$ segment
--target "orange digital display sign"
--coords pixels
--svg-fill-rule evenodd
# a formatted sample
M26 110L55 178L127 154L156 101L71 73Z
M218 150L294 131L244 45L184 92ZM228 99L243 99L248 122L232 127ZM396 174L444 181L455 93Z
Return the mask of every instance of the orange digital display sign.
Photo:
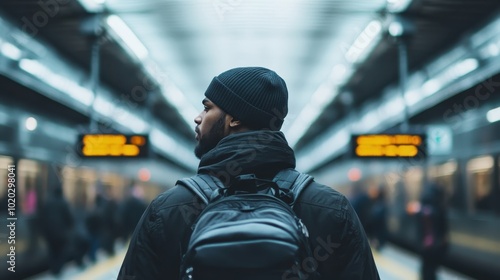
M86 134L79 137L78 149L81 156L86 157L147 157L149 147L147 135L136 135L114 134Z
M362 158L370 157L375 158L411 158L424 155L425 141L425 136L420 134L368 134L364 135L353 135L351 142L354 156Z

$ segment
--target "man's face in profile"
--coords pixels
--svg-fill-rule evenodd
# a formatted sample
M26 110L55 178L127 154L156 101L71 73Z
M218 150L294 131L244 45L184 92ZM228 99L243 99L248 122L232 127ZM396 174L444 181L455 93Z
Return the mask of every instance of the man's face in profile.
M226 113L219 107L209 100L205 98L203 101L204 109L194 120L197 125L195 129L196 135L196 140L199 142L195 148L195 155L200 158L205 154L216 146L220 140L226 136Z

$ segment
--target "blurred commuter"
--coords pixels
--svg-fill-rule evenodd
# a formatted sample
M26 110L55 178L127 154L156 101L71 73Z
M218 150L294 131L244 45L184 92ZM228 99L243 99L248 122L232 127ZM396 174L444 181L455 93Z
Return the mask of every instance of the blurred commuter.
M86 228L88 232L90 243L90 247L88 253L91 262L96 262L98 251L102 249L107 254L111 256L115 254L115 242L119 235L120 230L117 217L118 213L118 204L115 199L112 198L109 186L102 187L98 186L97 189L97 193L94 200L93 206L88 209L85 220Z
M372 246L377 250L382 248L385 244L387 237L387 207L385 199L385 188L381 185L382 186L372 188L373 192L370 196L373 196L372 200L372 204L370 209L369 228L369 236Z
M411 226L412 221L409 218L406 209L408 201L406 187L404 182L402 178L400 178L395 185L395 189L394 198L391 203L392 203L396 218L396 227L399 235L407 236L413 233L414 229Z
M40 214L40 228L47 244L50 256L50 269L53 274L58 275L60 272L64 264L69 258L69 247L71 243L71 235L74 224L74 222L68 202L64 199L62 187L59 185L54 187L53 187L41 209Z
M118 206L116 201L110 197L108 192L103 193L99 191L95 197L94 206L89 211L86 220L87 229L90 235L91 244L90 247L89 256L92 262L97 261L97 254L100 249L102 249L109 255L115 255L115 250L114 245L119 233L119 227L117 217Z
M288 110L287 103L288 95L285 83L276 73L268 69L257 67L247 67L228 70L213 79L205 93L206 98L202 102L205 109L194 119L198 144L195 149L196 156L201 159L197 173L217 176L229 189L236 176L246 174L255 174L256 178L271 179L280 171L295 168L295 155L280 130ZM294 210L309 230L311 247L315 253L313 261L317 265L310 272L318 272L322 279L379 279L369 244L357 217L348 200L341 194L331 188L312 181L305 189L295 203ZM193 224L204 204L200 198L184 186L178 185L159 196L151 203L141 219L133 235L118 277L120 279L179 279L182 257L186 251Z
M105 199L103 207L103 218L104 222L102 243L102 247L108 255L115 255L115 242L119 235L119 227L117 218L118 208L118 204L116 200L111 198L112 199Z
M37 209L39 208L38 203L38 197L34 179L30 180L27 180L26 189L24 197L22 201L22 210L24 215L27 222L28 230L28 251L35 252L37 248L38 243L36 239L39 234L38 229L37 214L38 216Z
M372 201L369 196L366 190L362 186L361 182L354 182L352 189L350 199L351 204L357 215L361 223L366 234L371 234L370 230L371 220L370 222L371 215L370 210L371 212Z
M74 204L73 211L73 215L75 222L74 230L73 230L71 242L72 242L72 254L75 261L80 267L84 267L84 259L87 253L90 249L91 243L90 236L89 232L87 228L86 219L88 214L87 203L87 197L85 192L82 192L82 195L76 197Z
M448 223L445 202L445 197L443 189L438 185L432 182L425 185L421 197L420 202L416 204L410 205L408 211L412 214L416 214L419 221L418 235L420 240L422 267L421 268L421 280L432 280L436 279L436 273L438 268L446 254L448 246Z
M91 262L95 263L97 260L97 253L101 246L102 239L103 235L103 230L105 221L102 213L103 209L102 204L105 202L101 194L96 195L93 207L90 208L87 214L85 221L86 227L89 234L90 239L89 256Z
M126 241L132 234L140 219L147 207L147 205L144 201L144 192L142 188L138 185L134 185L129 191L126 198L122 202L119 206L118 214L120 227L121 230L120 235Z

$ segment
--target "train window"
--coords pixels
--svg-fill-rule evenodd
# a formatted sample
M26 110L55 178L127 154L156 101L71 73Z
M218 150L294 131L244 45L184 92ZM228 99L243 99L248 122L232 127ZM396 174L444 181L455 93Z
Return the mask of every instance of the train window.
M498 176L499 177L495 178L496 182L492 185L495 187L496 187L496 191L497 192L493 191L495 194L495 199L497 202L500 201L500 157L496 160L498 160L498 167L499 169L497 174ZM498 216L500 216L500 205L499 203L495 203L494 207L495 209L495 214Z
M102 190L106 193L109 198L116 200L121 200L124 196L126 187L131 183L126 179L119 175L114 173L105 173L107 174L102 174L100 179L104 189Z
M407 196L407 202L416 201L420 199L421 190L422 190L423 175L423 171L422 167L411 167L406 172L404 176L404 181L405 189Z
M492 174L494 161L492 156L484 156L480 157L474 158L467 162L467 175L469 186L469 209L473 212L484 212L493 211L493 191L491 178Z
M449 160L448 162L441 164L429 167L429 173L428 171L429 180L433 181L444 188L446 196L446 200L452 207L457 208L459 207L459 195L456 189L456 174L458 166L456 160Z
M96 190L96 186L97 174L93 171L89 169L83 168L77 168L66 166L64 166L61 171L62 177L62 185L64 192L65 196L73 206L79 209L82 208L84 209L92 205L95 196Z
M31 215L35 214L40 202L39 199L45 191L46 187L44 184L47 178L45 165L34 160L20 159L18 165L18 185L17 185L20 202L21 213L27 215Z
M8 165L14 164L13 163L13 159L10 157L4 156L0 156L0 195L1 207L2 205L0 212L7 211L7 204L8 196L7 192L8 182Z

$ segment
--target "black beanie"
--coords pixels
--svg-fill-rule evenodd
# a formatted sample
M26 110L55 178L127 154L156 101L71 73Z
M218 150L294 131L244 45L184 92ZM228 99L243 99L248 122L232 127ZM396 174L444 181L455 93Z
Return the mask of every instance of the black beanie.
M267 129L279 131L288 112L288 91L284 80L272 70L260 67L242 67L228 70L213 78L205 93L205 96L224 111L243 123L253 129Z

